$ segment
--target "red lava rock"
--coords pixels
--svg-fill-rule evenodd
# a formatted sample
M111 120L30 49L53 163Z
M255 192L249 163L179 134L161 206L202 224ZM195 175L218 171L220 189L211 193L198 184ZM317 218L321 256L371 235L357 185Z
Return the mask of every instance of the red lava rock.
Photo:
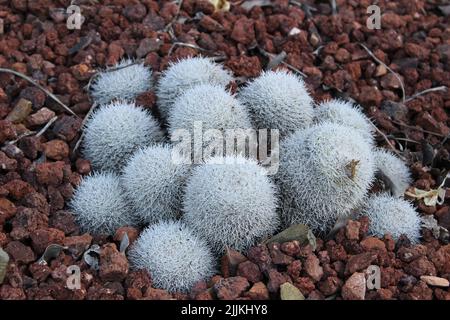
M236 275L239 276L246 278L249 282L254 283L258 282L262 280L262 275L260 271L258 266L254 263L250 261L247 260L247 261L240 263L237 269L237 271Z
M385 243L381 240L377 238L373 237L367 237L360 243L363 248L365 251L369 251L374 249L378 249L384 251L386 251L386 247Z
M81 127L82 123L81 119L73 116L69 116L63 115L55 122L52 130L55 135L61 139L68 142L72 141L76 136Z
M282 273L281 273L274 269L268 270L268 274L269 282L267 283L267 287L270 293L276 293L278 292L281 285L286 282L291 282L291 281L288 276Z
M404 262L408 263L418 258L426 255L427 253L427 249L425 246L421 245L415 245L417 246L412 246L408 247L404 246L400 247L397 251L397 257Z
M246 278L238 276L236 277L224 278L214 285L214 289L218 298L222 300L232 300L237 298L241 296L249 287L249 283Z
M45 251L46 247L52 244L62 244L64 240L64 232L57 229L49 228L44 229L38 229L32 232L30 235L32 242L32 246L36 253L41 254Z
M22 200L23 205L30 208L34 208L38 210L38 211L47 215L49 214L50 209L46 199L45 196L40 193L36 192L30 192L25 195Z
M134 289L139 291L140 293L141 298L145 293L151 286L151 279L149 273L145 270L140 270L136 271L130 271L125 280L125 285L127 289Z
M17 211L16 207L12 202L5 198L0 198L0 224L3 225L5 221L11 218L15 215Z
M242 17L235 22L231 35L230 34L231 39L235 40L236 42L241 43L245 45L249 45L253 43L255 40L255 34L253 24L254 23L252 20L245 17Z
M243 55L237 57L233 57L228 60L226 66L231 69L236 76L251 77L256 77L260 74L261 70L261 65L258 57L254 56L250 57Z
M29 266L29 270L31 273L34 279L44 282L50 275L52 271L50 267L46 265L35 262L37 263L34 263Z
M17 134L15 129L14 126L11 121L5 120L0 120L0 144L3 144L4 142L13 140L17 138Z
M66 235L70 235L76 233L78 233L77 232L79 228L77 224L75 222L74 217L70 212L66 211L57 211L50 216L49 222L49 226L62 230Z
M3 185L3 188L7 190L9 192L9 196L17 200L21 200L23 197L29 193L34 191L33 187L25 181L17 179L14 179Z
M380 105L383 98L382 94L381 93L378 89L377 87L365 86L360 88L361 93L359 96L359 102L363 105L368 105L366 106L374 105L378 106Z
M307 277L301 277L297 279L294 284L304 295L310 295L311 292L315 289L315 285L311 278Z
M41 150L41 143L39 138L34 136L30 136L32 137L25 137L19 140L18 145L18 146L23 152L27 158L32 159L36 159L38 155Z
M14 288L8 285L4 284L5 285L0 286L0 299L3 300L25 300L26 296L22 288Z
M17 168L17 161L14 159L12 159L5 154L4 152L0 151L0 170L9 171L15 171Z
M100 265L99 274L100 278L104 281L121 281L127 276L128 272L128 262L124 254L119 252L114 244L108 243L102 247L100 255Z
M246 294L246 296L247 296L253 300L268 300L269 298L269 292L266 286L263 282L256 282Z
M344 300L365 300L366 282L364 273L353 273L347 280L343 286L341 293Z
M405 294L401 294L400 298L404 300L432 300L433 296L433 290L428 287L425 282L422 281L418 281L416 285L413 287L411 291Z
M229 248L228 247L225 254L222 258L221 261L221 268L222 274L226 277L232 276L236 275L237 268L240 263L247 261L247 259L244 255L237 251Z
M405 267L405 271L410 274L416 277L419 277L423 275L430 275L435 276L436 274L436 270L434 265L425 257L421 257L411 262Z
M19 207L17 213L11 221L12 226L12 230L10 233L11 238L15 240L24 240L30 237L30 233L40 228L46 228L48 224L48 219L47 215L40 212L36 209L29 208Z
M78 160L77 158L76 164L77 172L83 175L85 175L91 172L91 164L89 160L79 158Z
M264 244L260 244L256 246L249 249L248 252L247 256L249 260L255 263L259 266L261 271L264 272L269 270L272 264L271 257L268 249L267 246L263 245Z
M44 107L44 108L39 109L36 113L32 114L28 117L26 121L28 125L32 127L34 126L38 126L46 124L47 122L55 116L55 112L49 109Z
M292 279L295 279L299 277L302 269L302 264L300 260L294 260L287 268L287 272Z
M418 58L422 60L428 58L430 51L425 47L424 46L412 43L406 43L404 49L405 51L409 56Z
M66 237L63 242L63 245L66 246L71 253L73 255L76 257L80 257L90 246L92 242L93 239L91 235L87 234L82 234L84 235L78 236Z
M285 253L290 256L294 257L297 256L300 251L300 245L298 241L296 240L294 241L286 242L281 244L280 249Z
M5 250L15 262L21 262L26 264L31 262L35 260L35 255L31 248L18 241L13 241L9 243L8 243L5 249Z
M169 292L168 291L160 289L153 288L149 287L144 296L144 299L149 300L171 300L173 299Z
M350 219L347 223L345 230L345 234L348 240L358 240L359 238L360 222L351 220Z
M323 269L320 265L319 259L318 259L316 255L312 254L310 255L309 255L304 263L304 269L307 274L315 281L320 281L323 275Z
M36 177L38 182L44 185L48 185L57 186L62 183L64 174L63 173L64 162L60 161L55 162L50 162L40 163L36 165Z
M346 274L352 274L358 271L360 271L367 268L371 263L375 261L377 257L376 253L369 252L365 252L363 253L351 256L348 260L345 271Z
M55 139L43 144L43 150L45 155L49 158L55 160L63 160L63 159L68 157L69 155L69 147L65 141Z
M332 277L328 277L324 280L318 283L318 287L321 292L326 296L329 296L335 294L342 286L342 280L341 280L336 276L330 276Z
M124 16L131 21L135 22L139 22L140 21L146 16L147 12L145 5L141 4L142 3L139 3L135 4L131 4L126 6L123 11Z
M136 240L139 235L139 231L136 229L132 227L129 227L125 226L127 227L122 227L116 230L114 237L113 236L114 241L119 242L121 242L124 235L127 234L129 241L129 245L133 245L131 244Z
M283 253L280 249L280 244L276 243L272 243L268 245L269 250L272 260L273 263L277 265L287 265L291 263L294 259L291 257Z

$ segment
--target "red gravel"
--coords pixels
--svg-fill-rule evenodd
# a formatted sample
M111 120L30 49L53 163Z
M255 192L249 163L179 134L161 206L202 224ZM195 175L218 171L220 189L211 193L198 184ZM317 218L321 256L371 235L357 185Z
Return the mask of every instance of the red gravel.
M119 228L114 238L93 238L87 234L81 235L66 205L82 176L91 172L90 164L75 148L80 136L82 120L91 107L88 95L83 89L95 71L126 56L142 57L157 75L173 60L200 53L216 57L242 81L255 76L278 59L273 57L285 53L284 62L307 75L306 81L316 100L339 97L356 99L397 148L406 148L404 155L409 161L414 177L414 186L422 189L437 188L450 167L449 142L444 138L450 133L449 124L450 92L436 91L403 102L401 84L392 73L373 59L358 43L364 43L376 57L400 75L407 97L429 88L450 85L450 30L448 21L431 1L378 1L382 14L382 30L369 30L366 26L366 9L371 1L337 1L339 13L333 16L328 1L317 2L311 17L301 8L284 0L275 0L271 5L244 9L252 0L231 5L231 12L214 12L214 7L206 0L184 0L177 20L178 6L172 2L109 0L98 6L82 0L82 11L86 21L80 31L68 30L59 8L66 8L68 1L26 0L0 1L0 67L12 69L33 78L67 105L77 116L71 115L29 82L7 73L0 74L0 245L11 257L4 283L0 287L0 299L249 299L278 299L280 284L291 282L309 299L433 299L450 300L450 289L427 285L420 277L424 275L434 275L450 280L450 245L436 239L426 230L422 244L410 245L407 240L396 243L388 236L382 239L367 237L368 220L351 221L330 240L319 240L317 249L294 242L254 246L245 257L233 252L222 260L221 276L216 276L210 281L197 284L189 295L171 294L152 287L150 276L145 272L129 271L126 256L117 249L124 232L132 242L140 231L130 228ZM434 215L443 227L450 228L450 209L447 195L445 204L430 208L417 201L421 213ZM365 270L371 263L381 267L381 290L360 289ZM101 245L99 272L92 269L79 257L93 243ZM49 244L62 244L69 247L46 265L35 263ZM70 290L66 287L67 267L74 264L81 268L81 290ZM154 91L140 94L138 102L156 112ZM40 131L56 114L57 120L42 134L30 133ZM379 145L387 145L380 136ZM288 67L277 62L275 67ZM190 45L172 45L176 42Z

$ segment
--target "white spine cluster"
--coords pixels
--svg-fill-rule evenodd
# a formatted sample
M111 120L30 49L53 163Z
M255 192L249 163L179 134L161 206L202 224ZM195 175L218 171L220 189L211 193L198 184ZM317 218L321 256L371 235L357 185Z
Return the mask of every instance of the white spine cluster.
M280 153L280 166L276 178L281 187L282 199L281 213L284 221L287 225L298 223L308 224L313 230L323 233L329 231L339 217L349 214L351 210L360 205L365 197L374 178L375 166L370 144L354 129L337 124L329 123L323 123L304 130L299 130L282 142Z
M119 177L113 173L95 173L92 175L85 177L75 191L69 206L72 210L78 223L84 231L96 234L113 234L117 228L124 226L132 226L136 225L136 220L132 213L131 209L123 195L123 190L121 187Z
M315 109L315 123L327 122L331 122L351 127L359 131L360 134L369 142L373 144L374 127L369 119L362 113L361 108L347 101L337 99L333 99L322 103Z
M132 266L136 269L146 269L151 275L154 286L173 292L188 292L196 282L210 278L215 273L215 267L212 255L206 243L198 237L187 227L180 222L166 221L151 226L143 231L129 252L129 259Z
M183 220L199 236L204 237L212 247L214 252L220 254L226 246L243 252L260 239L272 235L279 225L279 219L276 212L277 202L275 186L266 174L265 170L253 161L240 157L213 157L206 164L195 168L192 175L188 181L183 204L184 213Z
M287 135L298 129L302 129L308 127L312 123L313 117L313 102L305 86L303 80L292 74L284 71L270 71L263 74L251 82L239 92L238 98L249 110L255 124L258 129L278 129L282 137Z
M108 103L115 99L128 100L134 99L141 93L150 89L152 85L152 71L142 63L136 63L130 59L124 59L111 68L99 73L92 85L91 94L95 102L102 104Z
M99 107L87 122L84 131L85 135L84 144L84 154L92 163L94 169L120 172L123 166L136 149L142 146L146 146L156 142L160 142L164 140L163 134L157 122L147 111L128 102L116 102Z
M180 214L181 200L184 183L189 171L189 166L181 164L177 164L172 157L172 147L161 145L155 145L140 150L135 153L127 164L123 171L122 177L122 181L127 197L133 206L137 216L145 223L155 223L161 220L169 220L178 218Z
M407 189L411 183L412 179L408 168L404 162L399 158L392 153L388 151L383 149L378 148L374 150L374 156L378 173L380 177L388 186L391 191L392 195L396 197L402 197Z
M202 57L193 57L191 58L183 59L171 65L162 75L158 83L156 93L158 100L159 111L164 118L167 118L176 99L186 90L200 84L207 84L216 85L225 88L232 79L232 75L220 65L215 63L210 59Z
M418 214L410 202L399 198L393 197L387 194L377 194L379 195L374 195L369 198L365 207L361 213L370 219L369 231L373 236L382 237L386 234L390 234L396 240L403 234L407 236L412 242L417 243L420 236L421 220Z

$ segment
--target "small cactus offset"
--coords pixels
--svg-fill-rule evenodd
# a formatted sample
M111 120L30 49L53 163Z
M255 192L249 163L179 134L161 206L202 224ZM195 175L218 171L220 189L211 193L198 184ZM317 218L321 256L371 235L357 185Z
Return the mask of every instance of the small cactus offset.
M123 171L121 179L127 196L134 208L136 214L143 223L155 223L161 220L175 219L179 217L181 204L182 193L184 182L189 172L189 166L175 163L172 158L172 147L161 145L155 145L137 151L129 161Z
M102 234L109 235L113 234L117 228L124 226L132 226L136 225L136 218L133 216L132 211L125 198L123 190L120 184L119 177L113 173L95 173L85 177L75 191L69 206L72 210L78 223L83 231L95 234Z
M202 57L193 57L191 58L183 59L175 63L171 64L169 68L163 73L158 83L156 93L158 100L159 111L164 118L168 117L171 109L176 99L186 90L198 84L207 84L216 85L225 88L232 79L232 75L220 65L215 63L210 59Z
M93 114L91 118L87 121L85 129L84 150L83 150L85 157L91 161L94 169L120 172L122 167L137 148L148 145L155 142L160 142L164 140L163 134L156 120L148 112L132 103L128 102L115 102L110 104L101 106Z
M211 252L204 240L198 237L187 227L180 222L166 221L152 225L144 230L129 251L129 258L131 265L134 269L145 269L150 273L154 286L172 292L188 292L196 282L203 280L207 280L215 273L215 266Z
M362 112L360 106L354 105L350 102L338 99L331 99L333 100L325 101L315 108L315 123L326 122L331 122L351 127L358 131L369 143L374 143L374 127L369 119Z
M187 184L183 205L184 213L183 220L197 235L205 238L216 254L221 254L226 246L241 251L246 250L258 240L273 234L279 226L279 219L276 211L277 205L277 199L274 185L266 174L265 170L253 161L239 157L214 157L208 160L206 164L195 168Z
M141 93L150 89L152 85L152 71L142 63L136 63L130 59L124 59L111 68L99 73L92 85L91 90L91 94L94 101L100 104L106 104L115 99L126 100L133 100Z
M403 199L397 198L384 193L376 195L372 195L368 200L361 214L369 218L369 231L373 236L382 237L386 234L390 234L396 241L403 234L407 236L412 243L418 243L420 236L421 220L417 212L411 204L411 203Z
M291 73L284 71L270 71L263 74L251 82L238 93L238 99L247 107L257 129L278 129L282 138L298 129L302 129L311 125L313 118L313 101L308 92L302 79Z
M387 186L390 190L393 196L398 197L402 197L411 183L412 179L408 168L405 162L391 152L383 149L378 148L374 150L374 156L376 164L377 171L377 175Z
M337 124L329 123L323 123L304 130L299 130L282 142L280 153L280 166L276 178L280 186L282 197L281 213L283 221L288 225L299 223L307 224L315 231L322 233L329 231L338 218L345 216L362 202L374 178L375 166L370 144L354 129Z

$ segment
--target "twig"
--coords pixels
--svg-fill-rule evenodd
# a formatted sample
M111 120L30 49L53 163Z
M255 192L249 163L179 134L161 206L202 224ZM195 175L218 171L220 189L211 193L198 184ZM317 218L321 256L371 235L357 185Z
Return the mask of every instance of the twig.
M301 71L290 64L284 61L281 61L281 65L282 64L290 69L295 72L306 78L308 77L306 74ZM257 46L258 50L267 58L273 59L274 58L278 56L268 52L261 48L262 47Z
M165 32L167 32L170 30L168 29L172 29L173 24L178 20L181 10L182 4L183 4L183 0L179 0L177 11L173 19L168 23L164 29ZM169 33L172 37L172 33L169 32Z
M79 147L84 137L84 128L86 123L95 109L98 105L97 103L93 103L93 104L86 115L85 116L83 120L80 128L83 130L78 140L75 145L73 150L72 153L75 153Z
M395 72L388 66L382 61L376 57L374 53L363 44L361 43L359 43L360 46L364 48L369 55L375 60L382 65L388 70L396 77L400 84L402 92L402 97L403 103L405 103L406 95L405 88L403 82L398 74Z
M420 144L420 142L410 139L406 138L395 137L395 136L390 135L386 137L388 137L388 138L400 141L410 142L416 144Z
M173 51L176 46L188 47L191 48L205 52L207 52L211 53L212 51L199 47L199 46L187 43L179 42L174 42L169 50L168 55L168 56L172 56L171 55Z
M332 10L332 15L337 15L338 11L337 13L337 7L336 0L330 0L330 2Z
M11 145L16 143L21 139L25 137L31 136L32 135L36 133L35 131L29 131L27 132L26 132L20 135L14 140L8 141L4 143L4 146Z
M46 131L58 118L59 117L55 116L54 117L50 119L47 123L36 135L36 137L39 137L45 133Z
M54 94L50 92L38 83L29 77L19 72L9 69L4 68L0 68L0 72L2 72L12 74L17 76L29 82L34 85L40 89L44 92L56 102L59 104L70 113L75 116L78 117L72 110L57 98Z
M405 103L413 100L420 96L421 96L430 92L441 91L447 91L447 87L445 86L440 86L438 87L430 88L422 91L413 95L405 100Z
M444 135L430 131L417 127L409 125L393 120L391 120L391 122L403 127L409 128L409 129L432 135L434 135L443 138L444 136Z
M405 159L401 154L390 141L388 137L371 121L370 122L377 132L378 134L382 136L389 146L397 156L398 156L402 159L405 160Z

